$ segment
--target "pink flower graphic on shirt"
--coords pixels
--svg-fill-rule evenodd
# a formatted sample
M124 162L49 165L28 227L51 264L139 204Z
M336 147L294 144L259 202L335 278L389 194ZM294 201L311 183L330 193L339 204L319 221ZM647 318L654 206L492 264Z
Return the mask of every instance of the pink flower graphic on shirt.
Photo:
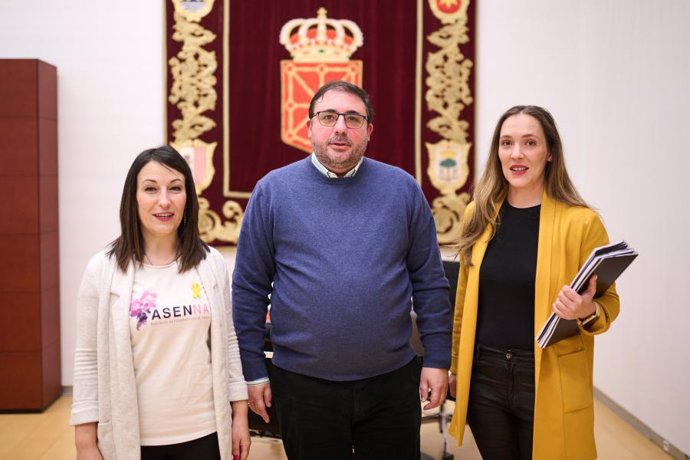
M138 319L136 329L139 330L141 326L145 324L152 309L156 308L155 302L157 295L156 293L145 290L139 299L132 299L130 306L130 317Z

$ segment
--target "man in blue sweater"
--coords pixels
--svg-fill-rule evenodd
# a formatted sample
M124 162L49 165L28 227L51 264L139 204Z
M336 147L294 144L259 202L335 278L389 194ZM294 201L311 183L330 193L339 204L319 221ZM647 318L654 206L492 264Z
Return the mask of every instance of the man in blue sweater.
M420 397L426 410L439 406L446 398L451 342L451 325L448 284L443 271L433 218L423 193L413 178L403 170L363 157L373 128L373 111L367 94L360 87L339 80L320 87L310 103L308 129L314 152L310 157L269 173L257 183L244 216L233 277L233 313L245 378L249 385L249 407L268 422L267 409L274 401L286 453L290 459L352 459L353 448L357 459L419 459ZM269 300L274 352L270 383L264 361L264 326ZM415 313L425 351L422 369L410 344L412 307Z

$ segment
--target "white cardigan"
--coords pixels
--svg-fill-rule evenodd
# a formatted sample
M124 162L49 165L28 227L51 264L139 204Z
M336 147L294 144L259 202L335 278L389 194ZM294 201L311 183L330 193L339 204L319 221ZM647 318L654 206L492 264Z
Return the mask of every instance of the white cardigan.
M71 424L75 425L98 421L98 446L105 460L117 459L140 460L140 437L137 395L131 347L129 309L134 279L134 267L131 262L124 273L118 268L114 257L108 257L105 249L92 258L88 264L79 291L77 309L77 333L75 355ZM216 249L212 249L196 269L209 299L211 310L211 357L212 363L214 406L221 459L231 458L231 401L247 399L247 390L242 371L238 345L232 319L229 281L225 259Z

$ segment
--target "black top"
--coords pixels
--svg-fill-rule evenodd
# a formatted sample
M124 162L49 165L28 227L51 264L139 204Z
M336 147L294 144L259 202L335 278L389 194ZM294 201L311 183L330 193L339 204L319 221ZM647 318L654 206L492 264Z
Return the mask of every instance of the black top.
M499 224L494 238L489 242L480 270L478 316L476 343L501 350L516 349L533 350L535 341L534 330L534 312L536 267L540 212L540 205L527 208L515 208L505 200L499 212Z

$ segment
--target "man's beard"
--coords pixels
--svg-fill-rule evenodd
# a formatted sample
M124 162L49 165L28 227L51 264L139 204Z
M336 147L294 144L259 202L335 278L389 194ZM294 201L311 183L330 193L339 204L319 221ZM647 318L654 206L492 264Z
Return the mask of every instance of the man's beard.
M320 146L313 145L316 156L320 163L330 170L348 171L354 167L365 153L368 143L367 139L362 140L360 144L356 145L353 144L352 140L347 137L339 137L333 136L326 143ZM348 156L342 160L335 160L329 157L327 151L328 145L333 142L347 143L351 150Z

